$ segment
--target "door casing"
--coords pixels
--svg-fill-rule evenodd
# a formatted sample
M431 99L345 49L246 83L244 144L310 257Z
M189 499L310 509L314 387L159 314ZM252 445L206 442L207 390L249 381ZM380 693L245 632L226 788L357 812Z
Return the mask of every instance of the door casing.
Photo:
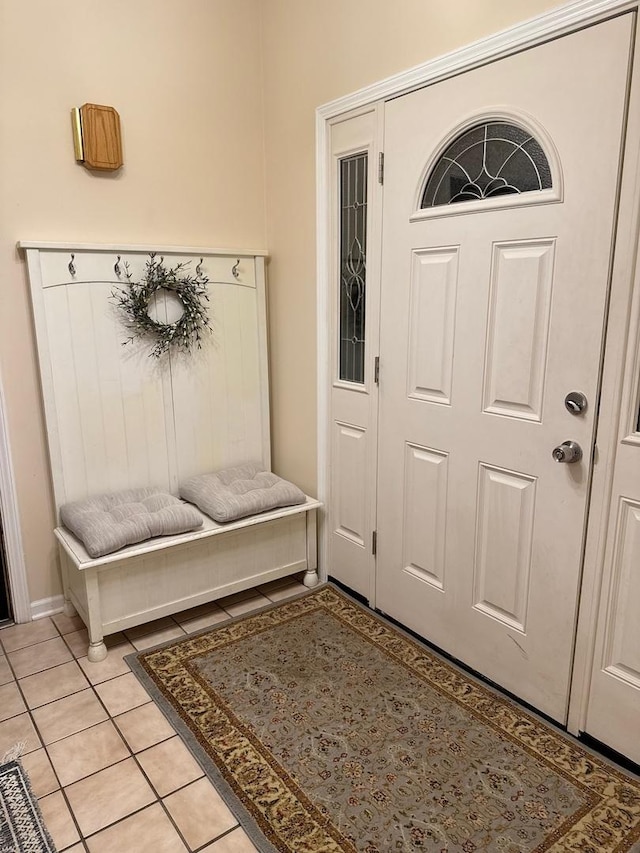
M634 279L638 229L640 222L640 115L632 109L638 98L640 64L636 50L630 103L632 107L628 121L613 262L596 452L583 570L568 726L570 732L578 734L584 729L590 677L594 656L594 635L602 582L605 536L608 521L622 389L623 371L630 331L629 326ZM331 123L347 112L375 104L534 46L627 11L637 11L639 3L620 0L580 0L432 61L323 106L316 111L317 237L318 396L318 497L326 503L330 493L330 394L332 383L330 352L333 345L331 313L333 280L330 247L330 209L329 160ZM327 578L327 547L330 530L322 523L319 540L320 575ZM368 346L377 346L371 333ZM375 591L370 602L375 607Z
M19 623L28 622L32 617L32 610L27 583L26 569L18 509L18 502L10 448L9 428L1 377L0 378L0 514L3 527L10 608L14 620Z

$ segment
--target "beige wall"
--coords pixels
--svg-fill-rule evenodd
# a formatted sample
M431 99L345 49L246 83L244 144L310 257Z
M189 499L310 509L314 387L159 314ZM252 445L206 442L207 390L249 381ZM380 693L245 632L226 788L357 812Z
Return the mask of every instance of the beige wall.
M31 601L60 593L52 530L53 512L25 268L14 244L21 239L269 247L274 467L314 494L316 486L315 240L314 109L321 104L554 6L547 0L262 0L112 0L107 4L81 0L0 0L0 374L6 398ZM116 176L92 175L73 161L68 110L87 101L115 105L123 123L125 166Z
M0 373L6 398L31 601L61 592L52 533L53 514L25 269L14 245L20 239L257 247L265 245L263 130L262 126L259 0L111 0L107 3L84 0L0 0ZM91 174L74 162L69 116L70 108L88 102L111 104L119 110L123 128L125 167L114 176Z
M316 488L315 184L315 107L557 6L553 0L355 0L264 0L264 63L268 245L271 253L270 288L274 462L277 472L296 480L313 495Z

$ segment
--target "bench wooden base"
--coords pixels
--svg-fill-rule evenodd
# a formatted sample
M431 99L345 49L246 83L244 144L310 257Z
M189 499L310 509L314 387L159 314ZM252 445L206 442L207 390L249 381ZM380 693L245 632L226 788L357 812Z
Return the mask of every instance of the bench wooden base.
M57 528L54 533L59 541L65 600L65 614L79 613L88 628L89 638L88 659L94 663L106 658L105 636L304 570L304 583L308 588L317 585L316 511L322 504L308 497L306 504L280 509L221 525L206 517L202 530L176 536L156 538L97 559L90 558L80 542L66 528Z

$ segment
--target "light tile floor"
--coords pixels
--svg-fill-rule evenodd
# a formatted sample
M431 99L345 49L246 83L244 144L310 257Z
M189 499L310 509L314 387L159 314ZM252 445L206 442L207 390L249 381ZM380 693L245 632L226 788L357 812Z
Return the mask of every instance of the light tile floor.
M0 629L0 757L18 742L26 743L22 760L59 853L187 853L246 853L256 850L200 767L122 659L125 655L218 623L305 590L298 579L286 578L107 638L109 652L106 661L91 664L87 658L87 633L80 618L61 615Z

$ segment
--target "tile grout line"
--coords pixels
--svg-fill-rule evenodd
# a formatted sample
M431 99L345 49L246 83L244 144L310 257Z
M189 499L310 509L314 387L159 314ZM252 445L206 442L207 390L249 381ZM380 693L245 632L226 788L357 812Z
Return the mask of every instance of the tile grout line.
M169 797L181 790L183 790L187 787L202 778L206 778L217 793L217 789L200 764L197 762L200 767L203 775L197 778L198 780L192 780L174 791L168 793L165 798L158 797L157 801L161 806L165 814L175 829L188 851L195 853L195 851L202 851L208 846L217 843L219 840L240 827L240 825L235 814L229 810L233 818L237 823L233 826L219 835L212 838L203 843L204 844L195 849L191 847L177 825L164 801L164 799ZM140 753L133 753L128 743L127 746L131 752L131 754L141 772L153 791L155 792L155 788L136 756ZM124 740L124 736L117 724L115 718L111 718L117 727L119 732ZM174 736L181 737L169 723L174 732ZM185 636L189 636L188 632L187 632L182 629ZM168 738L163 741L159 741L158 743L166 742ZM222 608L221 609L226 613L228 612ZM136 650L140 652L145 650ZM179 628L183 628L180 624ZM139 752L143 752L146 750L142 750ZM228 614L231 618L231 614ZM150 750L153 747L149 747ZM152 745L156 746L157 744Z
M74 842L61 850L66 850L78 843L82 844L83 850L88 850L85 838L91 838L101 832L114 826L152 806L156 803L159 803L164 813L187 849L193 851L180 830L164 802L164 800L157 792L149 777L138 759L138 753L135 753L127 741L117 721L117 717L144 706L153 703L153 699L149 695L149 701L128 709L113 717L97 690L98 684L105 684L131 672L130 667L127 673L120 673L95 684L91 682L88 675L79 663L80 658L76 656L61 630L51 617L48 617L58 636L25 645L20 648L29 648L52 639L61 638L65 646L73 657L69 660L57 663L36 672L25 675L19 680L14 667L0 638L0 647L3 651L15 684L25 705L26 711L21 713L27 713L38 737L41 741L41 747L44 751L60 791L76 828L80 841ZM88 836L84 836L66 793L67 788L111 767L128 760L132 758L154 797L153 801L98 830ZM49 752L49 747L76 735L101 725L106 722L111 722L130 756L112 763L71 783L66 786L62 786ZM85 691L87 689L91 689L95 697L106 713L107 719L98 722L49 743L45 745L43 736L33 714L34 711L47 706L68 697ZM27 678L71 662L75 662L83 677L87 686L46 703L35 708L30 708L20 681ZM201 851L242 827L237 821L236 816L231 812L235 825L207 841L195 850ZM215 786L199 764L202 775L195 780L190 781L168 793L166 798L186 788L190 785L203 778L207 779L215 790ZM263 590L256 587L251 590L255 595L246 597L247 602L251 597L264 598L271 603L277 603L283 599L273 599ZM173 733L169 738L165 738L138 752L141 754L168 740L172 737L180 737L172 726ZM189 637L189 632L175 619L173 615L168 616L182 632L185 637ZM227 617L234 618L234 614L225 609L219 602L213 602ZM122 632L128 643L133 646L136 652L144 651L144 649L138 649L126 633ZM273 588L274 592L287 584L283 583ZM50 796L58 791L53 791L43 796ZM144 633L138 639L144 639ZM19 651L22 649L16 649L12 651ZM19 714L7 719L12 719ZM247 615L243 613L237 615ZM77 633L73 631L67 633ZM172 639L181 639L177 637Z
M30 717L31 715L32 722L42 741L43 748L55 777L57 781L59 786L59 790L62 795L64 803L65 803L74 825L75 825L78 836L83 847L86 852L88 848L84 842L84 837L82 832L78 821L74 812L72 808L64 787L61 785L59 776L50 755L48 748L49 745L45 744L43 737L32 713L32 709L29 709ZM51 620L52 623L62 638L65 644L73 656L73 653L66 642L57 625ZM89 684L88 679L78 664L76 664L82 673L85 680ZM78 842L74 842L70 845L68 845L61 850L63 851L73 846ZM81 691L75 691L78 692L83 692ZM76 695L74 694L68 694L71 695ZM53 704L51 703L45 703L48 704ZM75 656L73 659L75 660Z
M82 668L77 662L78 660L74 655L72 659L75 661L87 684L87 686L78 691L74 691L66 696L60 697L47 703L45 703L37 708L33 709L30 708L27 702L26 696L20 683L21 679L17 678L15 670L7 655L7 661L14 677L15 683L25 704L26 712L29 716L35 731L41 742L41 746L39 747L43 749L48 760L55 778L58 784L58 789L49 793L38 799L42 799L53 794L60 792L67 807L70 815L75 826L80 842L73 842L61 849L61 853L77 843L81 843L86 851L87 848L84 840L109 827L103 827L95 833L93 833L89 836L85 836L81 829L77 818L66 793L66 788L91 776L95 775L103 770L122 762L128 760L128 758L123 759L119 762L114 762L106 767L102 768L94 773L90 774L77 780L69 785L65 786L62 785L54 763L51 758L49 747L55 743L60 743L75 734L91 730L90 729L109 721L114 723L115 721L97 691L96 686L89 681L88 677ZM47 744L44 740L44 736L40 729L32 712L33 710L53 704L61 699L83 692L88 689L90 689L104 710L108 718L71 734ZM133 757L138 768L142 771L147 782L155 798L155 802L161 802L152 784L140 766L139 762L135 759L135 755L124 737L122 732L116 723L115 728L125 747L129 752L129 757ZM150 803L111 824L108 826L113 826L144 809L154 804ZM73 651L60 632L60 630L57 625L56 626L52 619L51 621L59 635L63 640L66 646L73 656ZM22 677L25 678L39 674L62 664L55 664L55 665ZM101 684L121 676L114 676L113 678L107 679L103 682L98 682ZM24 648L32 647L40 643L34 643L23 647ZM149 704L153 701L149 696L149 702L144 704ZM181 839L186 843L185 839L183 839L181 833L180 834ZM66 661L65 664L72 661Z
M209 845L215 844L222 839L234 832L238 829L243 829L240 823L237 823L236 825L226 830L218 836L213 839L206 842L204 844L192 851L192 853L201 853L201 851L206 850Z
M68 799L65 788L65 787L60 786L72 816L77 827L80 838L86 849L88 849L86 843L85 844L86 839L96 836L99 833L114 826L123 821L142 811L146 808L153 806L155 802L160 802L156 791L151 782L141 769L139 762L135 759L135 755L119 727L115 722L115 718L111 716L109 711L96 689L96 685L89 683L92 691L107 715L107 719L80 731L86 731L100 724L108 721L112 723L125 748L129 752L129 756L100 769L100 770L79 779L69 785L68 787L96 775L104 770L114 766L119 763L123 763L131 758L133 758L138 769L142 771L145 779L151 791L154 796L155 800L128 814L111 823L104 826L89 835L84 835L84 834L80 827L74 812ZM101 684L114 679L106 679L105 682L98 682ZM55 742L59 743L66 737ZM143 703L143 705L138 707L142 707L148 703ZM119 676L114 676L114 678L121 677ZM80 666L80 669L84 672ZM78 734L79 732L73 733ZM151 702L151 697L149 697ZM50 756L49 759L51 761Z
M188 852L191 848L165 805L162 799L158 794L155 787L137 758L137 757L132 748L126 739L115 718L111 716L108 709L97 692L96 693L99 701L102 705L120 737L130 754L130 758L134 760L136 766L142 775L155 797L155 802L159 804L171 824ZM136 814L155 804L152 802L133 813L113 822L110 826L114 826L132 816L132 814ZM99 830L99 832L110 827L104 827ZM153 701L151 696L149 696L150 703L154 702ZM129 666L129 672L133 672ZM145 687L145 692L149 695L148 692ZM142 707L148 703L143 703ZM178 733L173 730L175 735ZM157 743L161 743L165 741L160 741ZM151 746L155 746L158 744L154 744Z
M20 679L16 679L16 683L25 703L32 724L36 733L40 740L51 769L58 784L58 791L51 792L44 796L49 796L59 791L67 808L77 832L80 842L83 843L83 835L65 791L60 782L58 774L52 761L48 750L36 721L32 713L32 709L28 705L24 692L20 684ZM53 624L60 637L61 635L57 625L51 619L51 624ZM79 842L71 842L73 843L62 848L61 852L72 846ZM42 672L55 667L49 667L42 671ZM35 800L45 799L42 797ZM87 850L86 845L82 844Z
M167 816L178 832L186 847L192 853L197 853L204 850L209 846L215 844L223 838L240 828L242 828L235 814L234 815L230 808L229 810L236 824L217 836L204 842L202 845L194 849L187 843L186 839L182 834L178 828L162 798L160 798L159 801ZM141 771L151 786L153 790L155 790L150 780L138 761L135 753L133 756ZM179 790L183 790L195 781L198 780L193 780L184 786L166 795L168 797L175 793ZM217 792L215 786L204 770L200 764L200 766L203 771L203 775ZM234 618L232 614L218 604L221 610L227 614L230 618ZM271 603L275 603L263 593L259 594L268 599ZM184 632L185 636L189 636L188 632ZM178 733L174 730L175 734L180 737Z
M18 679L13 665L1 640L0 640L8 665L12 673L14 680L16 686L25 705L26 711L14 716L20 716L25 713L27 713L36 734L40 742L41 747L44 747L39 731L27 702L26 697ZM32 751L35 752L39 747ZM13 719L16 717L12 717L8 719Z
M77 779L76 782L70 783L73 784L83 781L83 779L87 779L107 769L107 767L112 767L125 761L129 761L129 758L133 758L139 770L141 769L139 761L135 761L135 756L127 740L124 736L120 728L115 721L114 717L111 716L109 710L105 704L102 700L102 698L96 689L96 685L91 683L91 688L98 701L103 708L107 716L107 720L111 723L118 734L118 736L122 741L126 750L130 753L128 758L123 758L120 763L117 761L98 770L96 772L83 777L82 779ZM116 825L122 821L125 820L135 814L137 814L147 808L153 805L153 801L132 812L105 826L101 827L95 832L85 836L83 832L80 832L80 837L83 841L87 838L90 838L102 831ZM155 788L151 784L151 780L147 778L145 773L144 777L152 793L156 799L155 801L158 802L158 799ZM111 681L114 679L107 679L98 683L103 684L107 681ZM119 678L119 676L114 676L115 678ZM149 697L149 698L151 702L151 697ZM143 707L142 705L137 707ZM102 722L106 722L104 719ZM70 811L73 813L70 807ZM73 814L75 820L75 813L74 815ZM122 713L127 713L126 711Z
M174 828L179 837L184 844L187 851L192 851L192 849L173 817L165 803L163 798L159 796L151 780L143 767L137 757L137 753L133 753L127 742L127 746L130 750L133 758L138 768L147 782L150 786L152 791L157 794L157 800L169 821ZM192 781L181 787L175 791L171 791L166 797L170 796L180 790L182 790L197 780L192 780ZM179 737L178 733L171 727L174 731L174 735ZM206 774L203 769L203 775L206 779ZM123 736L119 728L118 726L118 732ZM166 742L164 741L159 741L158 743ZM153 746L159 745L158 744L154 744Z
M123 739L133 758L139 770L150 787L152 791L156 796L156 802L158 802L168 820L185 846L187 851L192 851L192 849L167 807L163 798L159 796L151 780L132 749L126 740L114 718L113 721L120 735ZM192 781L166 795L168 797L178 790L182 790L197 780L192 780ZM168 738L164 740L152 745L149 749L168 740ZM179 736L175 729L171 726L175 736ZM206 779L206 774L203 769L203 775ZM152 698L149 697L151 702L153 702ZM143 753L145 750L141 750Z

